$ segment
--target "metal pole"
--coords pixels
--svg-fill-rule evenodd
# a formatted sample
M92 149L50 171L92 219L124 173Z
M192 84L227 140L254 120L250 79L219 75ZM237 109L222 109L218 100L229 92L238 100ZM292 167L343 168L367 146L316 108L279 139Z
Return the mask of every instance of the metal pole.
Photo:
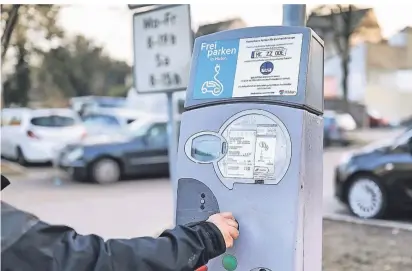
M176 176L176 171L177 149L177 133L175 117L175 108L173 100L173 92L167 92L167 98L168 120L168 124L167 128L168 136L168 149L169 167L169 171L170 181L172 185L173 191L173 204L176 205L177 199L177 187L175 187L177 183ZM175 205L173 210L175 218Z
M283 20L282 24L285 26L306 26L306 5L304 4L284 4L283 7Z

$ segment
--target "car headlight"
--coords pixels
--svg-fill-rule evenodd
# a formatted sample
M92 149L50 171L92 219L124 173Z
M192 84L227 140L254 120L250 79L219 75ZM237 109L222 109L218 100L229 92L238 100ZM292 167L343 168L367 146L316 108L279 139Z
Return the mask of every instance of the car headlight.
M84 152L83 148L77 148L73 150L68 153L66 157L67 160L72 162L73 161L79 160L79 159L83 157Z

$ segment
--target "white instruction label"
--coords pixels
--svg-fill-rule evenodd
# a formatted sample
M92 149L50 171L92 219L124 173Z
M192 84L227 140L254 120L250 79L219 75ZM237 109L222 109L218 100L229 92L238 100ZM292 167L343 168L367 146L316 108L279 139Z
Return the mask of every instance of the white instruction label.
M229 132L228 151L226 157L226 172L227 176L234 177L249 178L253 178L253 170L256 140L256 131L239 131L233 130Z
M293 34L291 35L271 36L265 37L242 39L239 42L239 49L232 97L259 96L290 95L297 95L299 71L302 45L302 34Z

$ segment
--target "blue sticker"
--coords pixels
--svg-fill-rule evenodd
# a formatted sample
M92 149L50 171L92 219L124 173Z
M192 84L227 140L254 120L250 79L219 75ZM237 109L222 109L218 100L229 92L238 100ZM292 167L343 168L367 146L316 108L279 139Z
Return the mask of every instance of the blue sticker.
M200 50L197 61L197 70L195 76L193 95L193 99L207 99L230 98L232 97L237 62L239 47L239 40L227 40L211 42L202 42L200 45Z
M262 63L262 65L260 67L260 73L263 75L268 75L273 72L274 67L273 63L269 61Z

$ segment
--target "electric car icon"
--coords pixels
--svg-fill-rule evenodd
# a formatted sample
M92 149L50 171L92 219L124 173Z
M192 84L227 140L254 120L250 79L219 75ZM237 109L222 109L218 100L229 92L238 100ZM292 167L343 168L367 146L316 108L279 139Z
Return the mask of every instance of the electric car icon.
M201 90L203 94L208 93L212 93L212 95L217 96L218 96L223 92L224 88L222 83L217 79L217 75L219 74L220 70L220 65L216 63L215 70L214 80L204 82L202 85L202 86Z

